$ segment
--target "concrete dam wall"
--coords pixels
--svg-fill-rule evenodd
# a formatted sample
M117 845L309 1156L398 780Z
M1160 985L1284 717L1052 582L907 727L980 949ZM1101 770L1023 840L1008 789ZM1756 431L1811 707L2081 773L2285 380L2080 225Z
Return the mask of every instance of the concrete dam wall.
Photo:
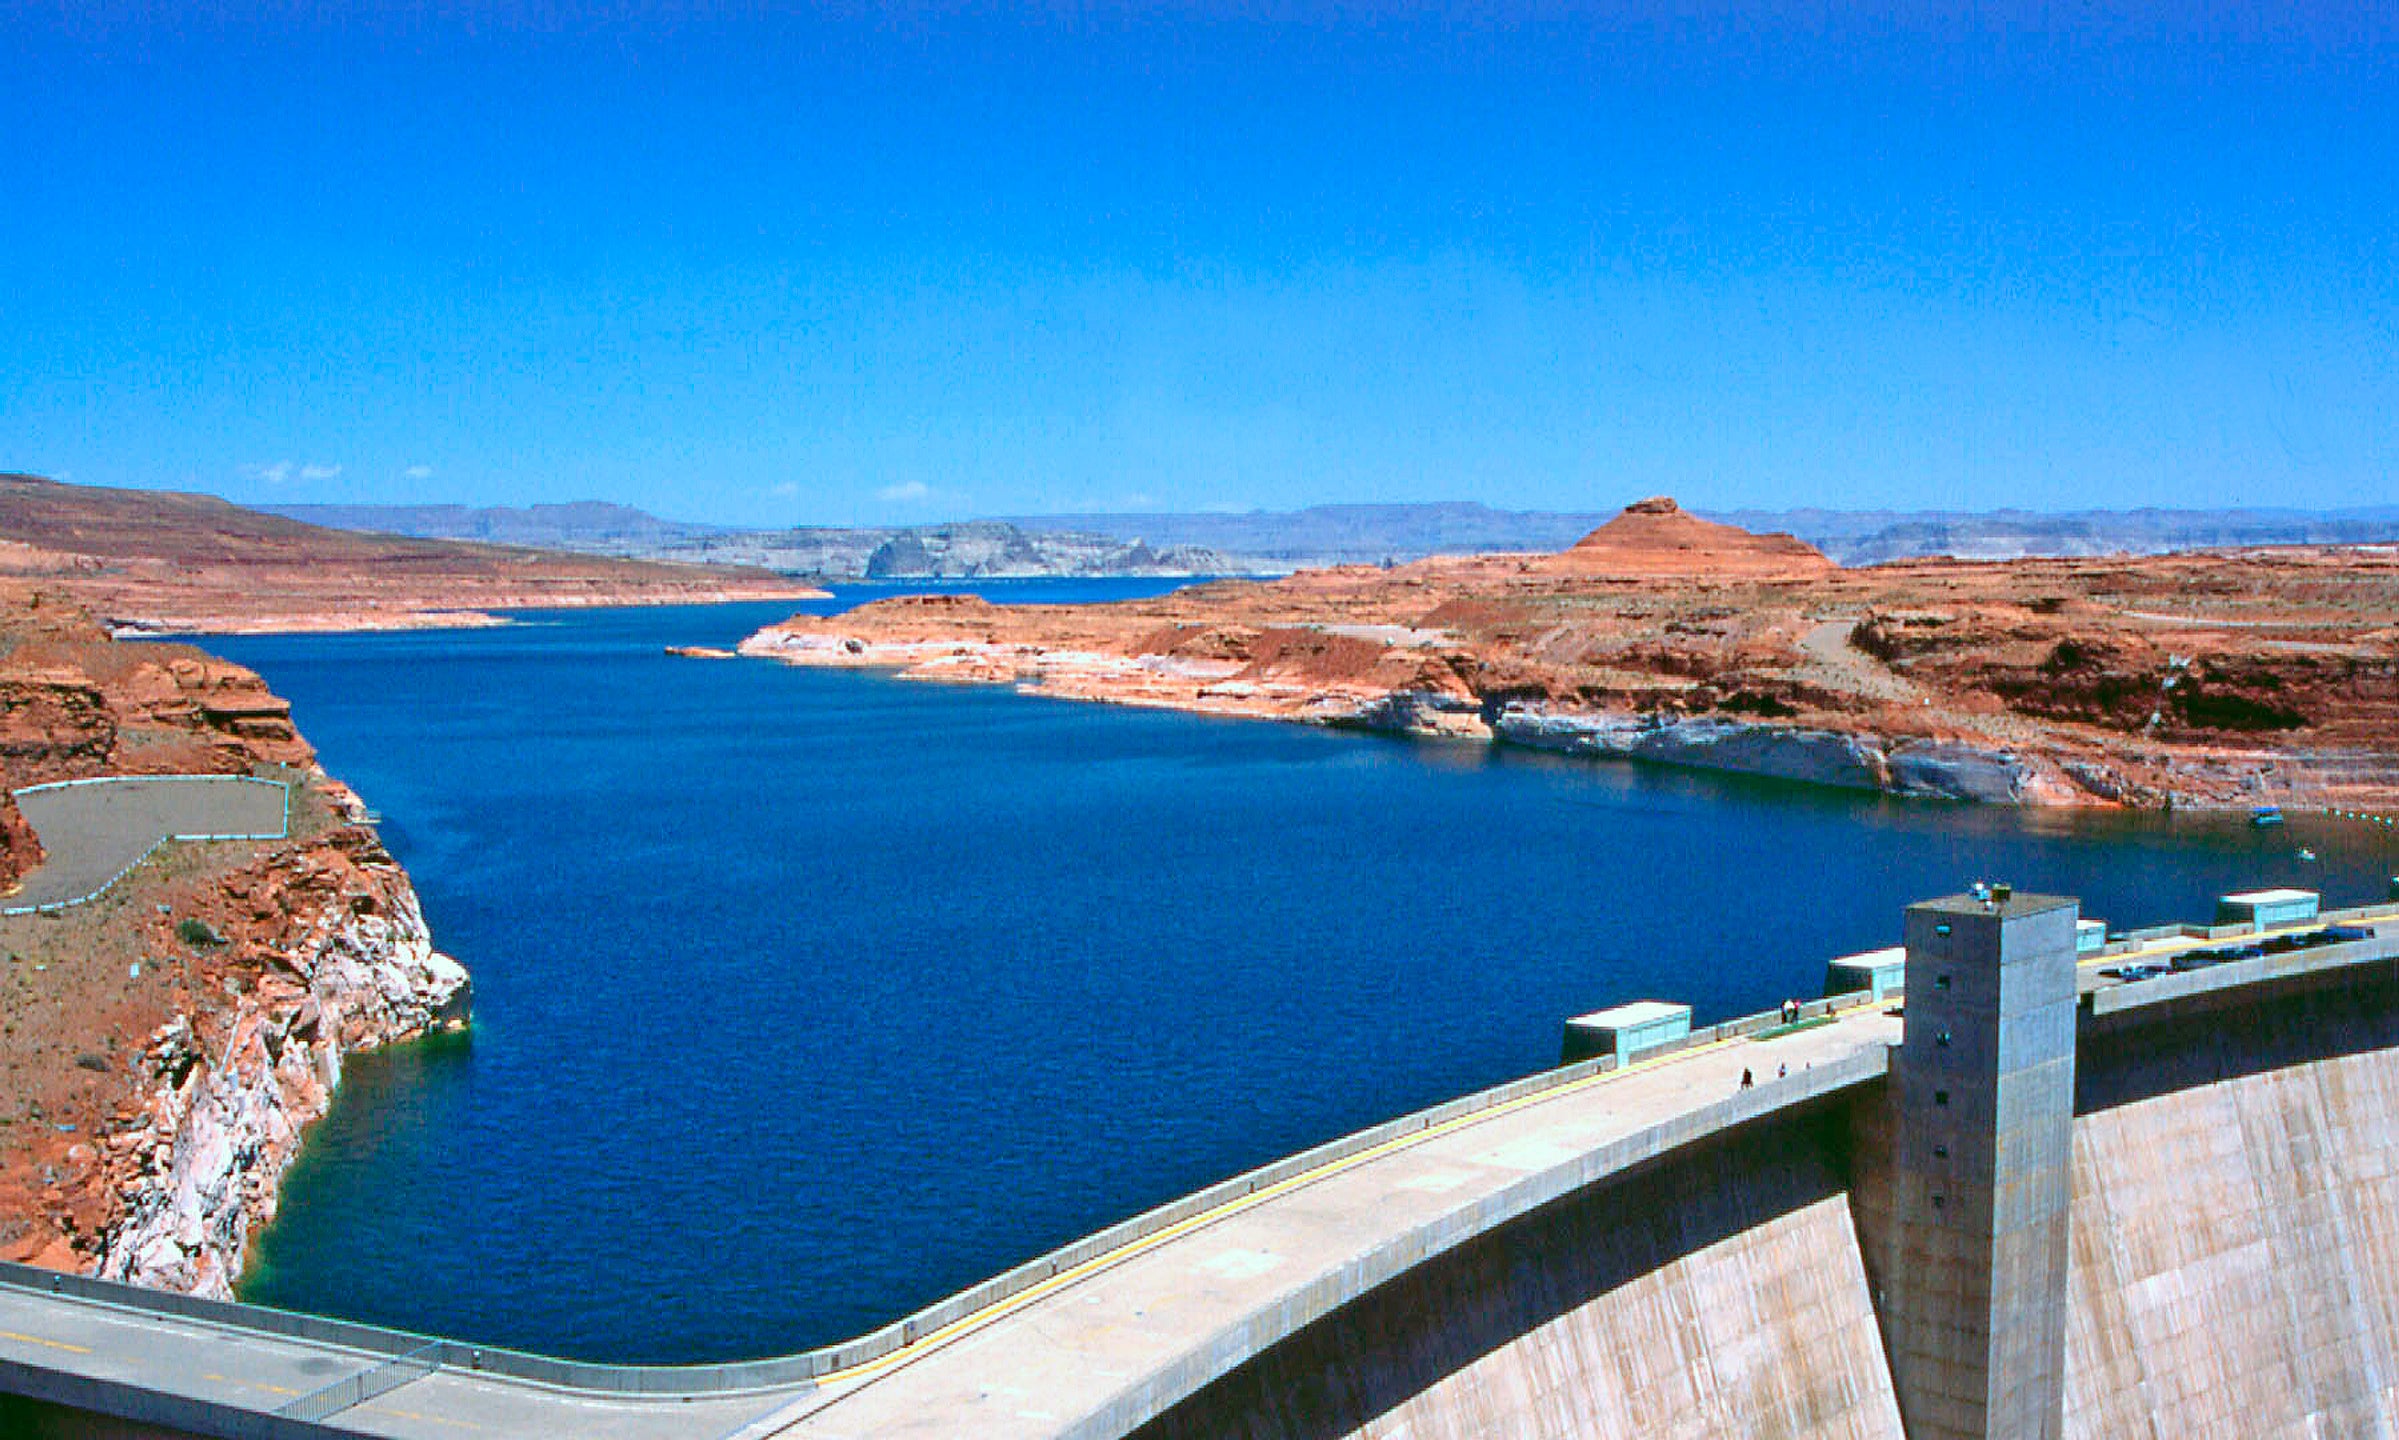
M2325 991L2235 1013L2202 1014L2085 1045L2075 1138L2065 1433L2078 1437L2388 1436L2399 1432L2399 992L2383 984Z
M1647 1436L1902 1437L1880 1306L1883 1275L1869 1275L1875 1234L1891 1229L1894 1081L1866 1086L1801 1117L1773 1116L1592 1193L1570 1197L1394 1281L1250 1360L1137 1432L1141 1440ZM2063 1428L1989 1430L2091 1439L2399 1435L2399 991L2388 969L2262 999L2252 992L2086 1027L2078 1047L2064 1310Z
M1454 1440L1487 1437L1757 1436L1898 1439L1900 1423L1843 1181L1845 1106L1798 1121L1757 1126L1685 1152L1625 1183L1555 1204L1409 1273L1267 1352L1137 1432L1141 1440L1369 1436Z

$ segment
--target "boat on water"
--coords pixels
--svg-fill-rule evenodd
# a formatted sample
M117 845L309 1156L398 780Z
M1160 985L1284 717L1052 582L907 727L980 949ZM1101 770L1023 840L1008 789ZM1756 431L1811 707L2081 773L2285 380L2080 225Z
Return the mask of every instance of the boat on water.
M2249 823L2256 828L2266 828L2282 825L2285 818L2277 805L2264 805L2253 808L2250 814Z

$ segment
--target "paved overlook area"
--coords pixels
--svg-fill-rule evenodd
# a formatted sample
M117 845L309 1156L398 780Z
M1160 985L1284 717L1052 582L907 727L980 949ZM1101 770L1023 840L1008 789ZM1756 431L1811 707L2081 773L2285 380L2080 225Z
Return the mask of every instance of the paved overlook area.
M115 777L28 787L15 792L15 801L43 844L44 859L1 904L9 914L83 902L106 889L165 840L282 838L287 829L288 789L283 783L239 775Z
M2394 1423L2385 1375L2399 1359L2399 1191L2399 905L2281 924L2163 928L2077 960L2072 901L1957 897L1910 909L1907 963L1915 1029L1890 999L1816 1002L1796 1027L1758 1016L1631 1059L1570 1068L1400 1121L1211 1191L1163 1221L1037 1262L1001 1292L909 1322L899 1347L687 1372L558 1368L450 1344L396 1366L411 1338L11 1270L0 1272L0 1389L168 1426L162 1433L249 1436L907 1437L1558 1436L1773 1434L1859 1437L2388 1434ZM2126 983L2101 972L2220 946L2241 936L2258 952ZM2055 1131L2042 1146L1993 1146L2030 1116ZM1999 1422L2007 1414L2064 1417L2030 1430Z

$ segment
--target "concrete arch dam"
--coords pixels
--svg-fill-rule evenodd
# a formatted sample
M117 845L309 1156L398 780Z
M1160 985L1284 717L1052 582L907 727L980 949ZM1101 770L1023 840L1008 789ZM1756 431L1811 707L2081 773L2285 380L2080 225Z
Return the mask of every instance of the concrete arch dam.
M1920 1241L1901 1236L1891 1197L1926 1178L1893 1174L1901 1075L1857 1086L1832 1100L1682 1148L1639 1175L1562 1201L1445 1255L1255 1356L1134 1433L1142 1440L1291 1437L1904 1437L1944 1435L2135 1437L2387 1436L2399 1432L2399 993L2387 963L2337 984L2292 985L2276 997L2225 995L2083 1030L2074 1089L2062 1275L2049 1334L2063 1339L2047 1372L2008 1347L2042 1331L2030 1320L1980 1335L1918 1308L1913 1332L1890 1289L1933 1262ZM1912 1343L1917 1371L1979 1360L1988 1384L1963 1387L1965 1405L1925 1382L1921 1405L1902 1407L1894 1380ZM2027 1381L1994 1382L2006 1362L2031 1372L2049 1397L2031 1416L1996 1413ZM1948 1214L1972 1203L1945 1193Z
M1247 1177L1039 1262L867 1341L816 1356L672 1372L577 1366L11 1270L0 1284L0 1359L0 1431L123 1436L513 1435L757 1437L1337 1437L2393 1435L2399 1421L2399 906L2350 913L2334 942L2123 983L2076 959L2072 901L1957 897L1910 908L1903 1015L1890 999L1816 1002L1796 1026L1758 1016L1632 1057L1586 1063L1412 1117ZM2139 946L2145 960L2203 946L2228 933L2187 927Z

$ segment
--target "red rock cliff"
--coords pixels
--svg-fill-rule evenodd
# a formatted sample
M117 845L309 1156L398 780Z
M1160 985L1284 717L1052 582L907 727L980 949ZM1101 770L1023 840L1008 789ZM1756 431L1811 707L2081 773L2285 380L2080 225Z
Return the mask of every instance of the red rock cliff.
M78 607L0 581L0 788L121 773L254 773L292 785L291 832L285 840L169 846L94 902L47 915L0 917L0 990L8 1001L0 1039L0 1256L211 1295L228 1295L253 1229L274 1214L278 1184L310 1123L325 1111L346 1055L462 1023L469 986L464 969L432 948L410 882L363 821L363 806L318 768L283 704L255 675L183 646L115 643ZM42 859L33 835L11 806L0 808L0 859L12 884Z

